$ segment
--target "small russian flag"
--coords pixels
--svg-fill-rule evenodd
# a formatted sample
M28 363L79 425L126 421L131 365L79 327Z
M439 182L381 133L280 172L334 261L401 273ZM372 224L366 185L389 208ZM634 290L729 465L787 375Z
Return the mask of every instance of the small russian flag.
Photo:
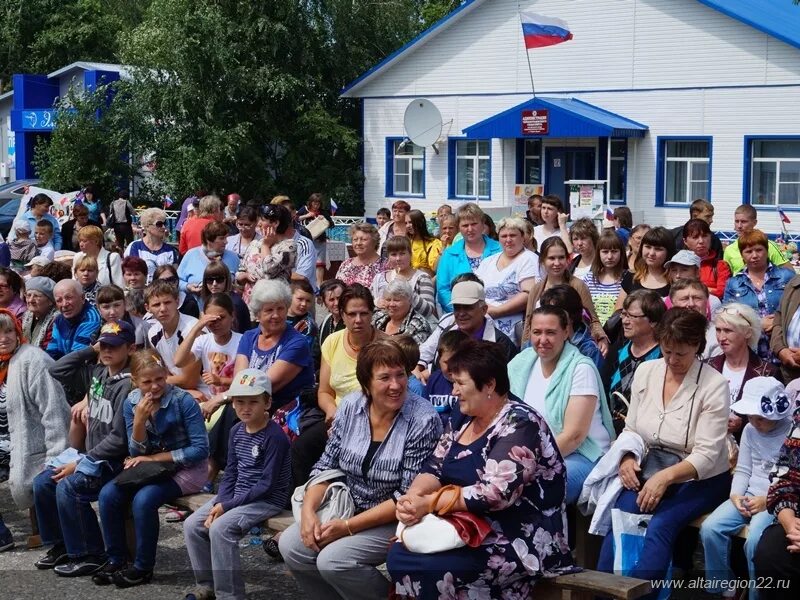
M778 208L778 212L782 223L788 224L792 222L790 220L784 211Z
M335 215L336 211L338 210L338 206L335 200L331 199L330 202L330 209L331 215Z
M168 208L171 207L174 203L173 199L168 195L165 195L163 200L163 204L164 208Z
M527 12L525 13L520 13L520 17L526 49L536 48L549 46L561 43L573 39L573 34L569 31L569 27L566 22L560 19L541 15L533 13Z
M612 221L614 220L614 215L613 211L609 208L607 208L606 211L605 216L607 220Z

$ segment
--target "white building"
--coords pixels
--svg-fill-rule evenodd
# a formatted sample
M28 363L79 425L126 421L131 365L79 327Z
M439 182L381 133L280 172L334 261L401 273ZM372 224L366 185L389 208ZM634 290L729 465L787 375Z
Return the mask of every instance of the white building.
M513 205L515 183L540 183L546 193L566 194L565 179L608 180L611 204L628 204L636 221L677 227L688 218L687 204L697 197L709 198L716 207L715 229L732 229L733 211L742 202L758 207L762 229L779 232L778 203L793 220L790 231L800 223L800 208L800 7L787 0L520 0L521 10L564 20L575 37L567 43L525 51L517 0L467 0L462 6L344 88L343 97L362 99L363 107L365 202L367 216L401 197L427 212L439 205L477 199L487 209ZM432 100L443 115L444 126L437 150L401 144L405 138L403 120L406 106L417 97ZM522 117L525 110L547 110L547 133L522 135ZM528 65L529 56L535 85L534 99Z

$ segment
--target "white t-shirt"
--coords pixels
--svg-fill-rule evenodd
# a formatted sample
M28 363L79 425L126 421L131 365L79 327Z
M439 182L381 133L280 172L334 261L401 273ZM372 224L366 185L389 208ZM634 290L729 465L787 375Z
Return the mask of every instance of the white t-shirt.
M523 250L511 263L501 270L498 269L498 262L504 253L496 254L483 259L475 273L484 283L486 301L489 306L498 306L503 304L521 291L520 282L529 279L537 279L539 275L539 258L533 251ZM524 314L524 309L518 313L499 317L494 319L494 325L510 338L518 346L521 341L517 338L515 325L523 320Z
M171 337L166 337L162 325L156 320L150 328L148 334L150 345L158 351L171 374L176 375L182 374L182 370L174 365L174 357L180 344L186 338L198 319L179 312L179 320L177 329Z
M722 376L728 381L730 392L730 403L733 404L737 399L743 383L744 376L747 368L745 367L738 371L732 370L728 365L726 361L723 365Z
M191 349L194 356L201 361L203 373L210 372L225 377L232 377L234 365L239 344L242 336L240 333L232 332L231 338L227 344L221 345L214 340L214 335L210 333L202 334L195 339ZM226 391L228 386L208 386L201 378L197 389L208 397L214 394Z
M552 233L545 232L545 225L538 225L534 227L534 231L533 235L537 243L537 250L540 250L542 245L544 241L550 237L560 236L560 231L557 227Z
M532 369L526 388L524 402L533 408L546 418L547 413L545 409L545 396L550 384L550 378L545 378L542 371L542 360L537 360ZM599 399L599 389L596 376L591 366L582 363L575 368L569 396L594 396ZM608 432L603 425L599 402L595 404L595 409L588 435L600 448L603 453L607 452L610 447L611 440Z

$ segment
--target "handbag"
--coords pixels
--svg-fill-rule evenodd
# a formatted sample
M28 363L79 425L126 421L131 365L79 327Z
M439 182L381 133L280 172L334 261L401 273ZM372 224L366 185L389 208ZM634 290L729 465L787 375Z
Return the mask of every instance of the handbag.
M344 482L333 480L345 478L346 474L338 469L328 469L311 478L306 484L296 487L292 495L291 501L293 516L299 526L301 519L302 508L306 493L309 488L320 483L330 482L326 490L321 503L316 512L319 521L323 524L335 519L348 519L354 515L355 511L354 503L348 487Z
M324 234L331 225L323 215L319 215L305 225L306 227L314 240L315 240Z
M442 494L447 492L451 493L450 502L436 514L427 514L419 523L409 526L399 523L396 532L396 536L408 551L415 553L431 554L468 546L472 548L478 548L493 529L487 520L468 511L450 511L461 496L461 486L447 485L438 490L431 501L431 506L435 507Z
M660 471L673 466L681 462L684 458L682 455L674 451L659 447L658 446L649 447L642 463L639 478L642 484L650 478ZM692 413L700 376L703 366L701 362L698 372L695 384L696 386L691 398L690 407L688 414L690 419ZM684 454L688 447L688 438L690 425L687 421L687 427L684 445Z
M149 484L159 482L167 479L173 475L178 471L178 466L175 462L147 461L125 469L114 478L116 485L124 491L135 491Z

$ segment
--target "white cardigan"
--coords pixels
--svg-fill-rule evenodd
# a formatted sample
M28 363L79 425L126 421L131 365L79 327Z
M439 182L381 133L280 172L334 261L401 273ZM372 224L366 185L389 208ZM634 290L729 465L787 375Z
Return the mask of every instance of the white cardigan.
M115 252L109 252L106 248L101 248L97 258L98 268L98 286L104 286L114 284L124 289L124 281L121 266L121 258L119 254ZM85 254L84 252L77 252L73 259L73 276L75 276L76 266L78 262Z
M44 351L29 344L22 344L11 358L6 381L7 406L11 451L9 482L13 499L19 508L24 509L33 505L32 481L43 470L46 463L55 458L68 447L68 433L70 422L70 410L62 387L49 373L49 367L55 363Z

